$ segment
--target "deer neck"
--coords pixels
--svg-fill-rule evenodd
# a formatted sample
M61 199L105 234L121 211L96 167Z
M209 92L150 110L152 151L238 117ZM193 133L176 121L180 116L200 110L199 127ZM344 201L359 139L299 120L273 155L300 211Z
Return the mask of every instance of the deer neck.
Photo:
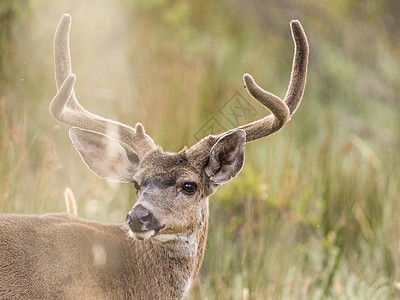
M201 212L201 218L197 224L186 232L172 236L161 237L157 239L142 241L134 241L135 245L132 247L133 263L134 272L141 275L135 277L135 292L157 298L180 299L184 297L197 274L203 261L207 236L209 208L208 209L208 198Z

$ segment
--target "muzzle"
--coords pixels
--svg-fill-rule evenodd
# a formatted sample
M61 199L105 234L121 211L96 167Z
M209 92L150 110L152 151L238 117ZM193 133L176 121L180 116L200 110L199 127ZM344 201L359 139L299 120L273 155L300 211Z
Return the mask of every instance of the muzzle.
M163 227L160 223L150 211L142 205L139 204L134 206L128 214L126 218L126 222L129 227L134 235L136 237L141 240L151 237L157 234Z

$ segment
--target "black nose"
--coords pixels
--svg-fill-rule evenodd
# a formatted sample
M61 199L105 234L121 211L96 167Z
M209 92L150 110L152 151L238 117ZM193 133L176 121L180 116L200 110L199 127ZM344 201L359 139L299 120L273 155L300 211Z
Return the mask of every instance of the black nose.
M159 227L159 223L158 221L150 211L141 205L140 204L135 206L134 207L128 214L126 218L126 221L128 225L131 229L132 231L138 233L150 230L157 230Z

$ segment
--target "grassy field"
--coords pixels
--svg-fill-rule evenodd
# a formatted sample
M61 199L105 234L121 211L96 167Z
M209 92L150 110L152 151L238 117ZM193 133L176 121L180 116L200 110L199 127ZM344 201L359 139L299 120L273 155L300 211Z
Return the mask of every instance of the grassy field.
M48 112L48 106L55 92L52 51L53 35L59 19L65 11L73 16L71 41L73 70L77 75L76 91L79 99L90 111L132 125L140 121L155 141L168 151L177 151L184 145L195 144L205 125L211 123L230 128L232 119L225 118L225 109L240 100L252 113L239 119L241 124L260 118L267 113L245 93L241 77L247 72L253 75L260 85L279 96L284 96L289 80L293 49L289 28L290 19L300 19L308 36L311 51L307 86L302 105L285 129L267 139L251 143L246 147L246 164L240 175L213 195L210 201L210 226L205 259L200 274L186 299L397 299L400 295L400 51L400 5L395 1L333 1L322 4L317 0L287 1L222 1L202 0L96 1L96 5L91 1L1 0L0 6L0 212L37 213L66 211L62 190L69 186L77 197L79 215L96 220L122 222L136 199L131 185L111 184L94 176L81 161L68 138L68 126L57 123Z

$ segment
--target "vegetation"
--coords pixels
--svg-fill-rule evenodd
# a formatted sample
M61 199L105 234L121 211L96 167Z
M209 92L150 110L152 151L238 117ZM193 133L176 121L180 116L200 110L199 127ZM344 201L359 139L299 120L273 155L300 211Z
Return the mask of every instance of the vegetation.
M78 78L76 90L81 102L95 113L133 125L140 120L152 137L166 150L175 151L185 145L195 143L200 129L211 120L224 127L231 126L223 111L234 97L255 106L257 112L250 118L257 119L265 113L243 90L241 76L248 71L265 88L283 97L289 78L293 47L288 26L291 19L300 19L308 36L311 52L307 87L303 102L292 121L284 130L268 139L249 144L246 150L246 166L239 176L212 196L209 235L205 260L198 280L193 285L187 299L394 299L400 297L400 154L400 101L399 2L392 0L340 1L322 2L314 0L290 1L226 1L198 0L98 1L96 6L84 1L4 0L0 5L0 212L37 213L66 211L62 192L69 185L78 200L78 215L92 219L120 222L133 204L135 194L129 185L112 185L94 176L81 161L67 137L67 126L58 124L48 113L48 105L55 92L52 64L52 38L60 16L67 11L73 16L71 43L74 71Z

